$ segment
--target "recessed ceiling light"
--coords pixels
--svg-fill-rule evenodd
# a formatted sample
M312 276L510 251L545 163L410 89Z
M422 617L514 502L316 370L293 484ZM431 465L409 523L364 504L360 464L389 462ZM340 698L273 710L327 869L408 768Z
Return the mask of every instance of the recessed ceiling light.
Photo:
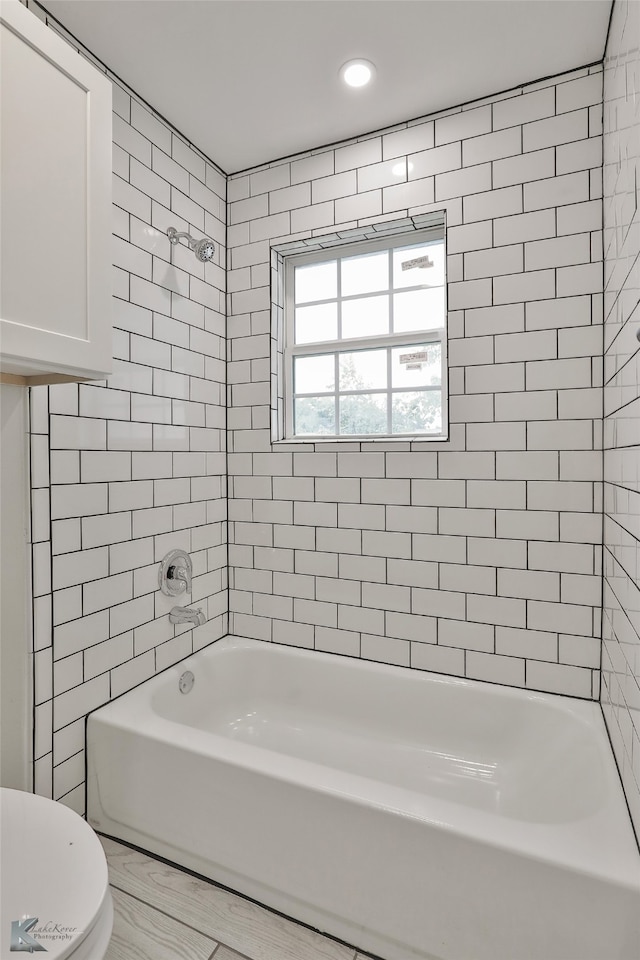
M343 65L340 71L340 75L344 82L348 85L356 88L365 86L372 80L375 73L375 66L369 61L361 59L349 61Z

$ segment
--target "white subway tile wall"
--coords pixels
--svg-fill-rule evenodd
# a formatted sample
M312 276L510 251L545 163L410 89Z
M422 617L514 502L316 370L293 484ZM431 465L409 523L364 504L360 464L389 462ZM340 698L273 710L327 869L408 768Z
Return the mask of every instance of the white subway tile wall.
M605 269L604 313L605 317L604 402L604 602L601 701L636 832L640 838L640 532L640 420L640 153L640 7L636 1L616 0L604 64L604 235Z
M114 81L113 209L114 371L106 382L35 388L31 391L31 443L36 791L83 811L85 714L227 632L411 667L601 700L636 828L640 835L639 504L638 438L640 227L638 212L639 6L629 0L616 0L604 66L604 138L602 66L587 68L361 138L228 178L130 92ZM358 239L390 224L402 230L440 209L447 212L450 440L272 444L278 393L272 389L272 299L278 303L277 257L271 262L271 244L303 250L330 235ZM193 602L207 608L208 624L193 630L172 627L156 582L158 560L176 546L191 551L194 562ZM216 260L204 266L181 246L170 257L165 231L170 225L217 242Z
M424 669L597 699L600 663L602 302L601 195L598 189L601 148L602 68L581 69L478 106L472 105L356 141L231 177L229 182L228 365L231 630L238 634ZM271 386L273 332L269 293L269 267L273 267L273 304L280 302L278 269L284 243L298 251L331 235L360 237L390 222L405 230L419 217L441 209L447 213L451 436L448 442L374 442L272 443L272 418L278 417L278 391ZM270 244L280 252L270 262Z
M84 813L84 718L87 713L228 632L227 601L225 382L225 281L226 177L132 95L114 81L114 244L114 370L106 382L34 387L31 392L31 428L35 651L35 789ZM158 592L158 561L176 546L189 551L193 561L193 596L177 599L204 608L207 624L193 629L172 626L168 616L172 601ZM171 249L164 230L170 225L216 241L215 261L205 265L182 245Z

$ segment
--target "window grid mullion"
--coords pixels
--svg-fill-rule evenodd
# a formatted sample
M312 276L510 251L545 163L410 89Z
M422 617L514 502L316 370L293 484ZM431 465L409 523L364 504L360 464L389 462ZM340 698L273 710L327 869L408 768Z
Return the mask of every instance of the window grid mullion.
M394 329L394 304L393 281L393 249L389 249L389 288L390 286L389 295L389 315L388 320L389 324L388 327L389 335L393 335Z
M295 343L295 268L293 264L285 262L284 268L285 275L283 303L284 313L284 339L282 360L285 380L285 435L291 433L295 435L294 405L293 360L288 354L289 345Z
M442 341L444 332L441 328L432 330L413 331L400 335L383 335L371 338L353 338L336 341L324 341L295 345L286 351L287 356L293 357L298 356L351 352L360 350L383 349L389 346L401 346L425 343L437 343Z
M392 295L394 292L394 288L390 287L386 289L376 290L364 293L347 295L343 296L339 295L339 299L345 302L351 302L359 300ZM294 303L296 308L304 309L303 308L330 304L336 301L337 297L330 297L321 299ZM396 291L402 293L419 291L425 289L424 283L413 286L403 287ZM430 285L428 289L444 289L445 284Z
M387 430L388 434L391 434L392 420L392 394L391 371L391 358L392 352L390 346L387 349Z
M311 391L307 393L294 394L296 399L303 399L311 397L324 397L329 398L337 394L342 396L377 395L395 394L409 392L418 393L437 392L441 392L441 384L435 385L407 387L398 387L388 390L381 388L376 388L348 389L340 391Z
M342 340L342 257L337 258L337 330L338 340Z
M335 375L334 384L334 399L335 421L335 431L336 435L340 435L340 396L339 373L339 354L335 353L334 366Z

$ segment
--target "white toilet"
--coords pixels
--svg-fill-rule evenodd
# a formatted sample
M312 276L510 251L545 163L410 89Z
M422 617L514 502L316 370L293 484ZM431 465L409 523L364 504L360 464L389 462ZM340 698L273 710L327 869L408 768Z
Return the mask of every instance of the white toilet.
M41 955L48 960L103 960L110 940L113 920L113 910L105 855L96 834L84 820L64 805L22 791L0 788L0 960L13 960L22 954Z

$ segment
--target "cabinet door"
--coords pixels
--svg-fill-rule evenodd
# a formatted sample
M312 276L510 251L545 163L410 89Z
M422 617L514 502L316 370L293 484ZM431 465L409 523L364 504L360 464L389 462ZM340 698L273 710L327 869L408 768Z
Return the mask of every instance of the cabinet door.
M0 115L1 129L0 162L1 201L0 216L0 369L6 373L28 376L58 374L82 377L104 377L111 367L111 84L105 76L16 0L0 2Z

